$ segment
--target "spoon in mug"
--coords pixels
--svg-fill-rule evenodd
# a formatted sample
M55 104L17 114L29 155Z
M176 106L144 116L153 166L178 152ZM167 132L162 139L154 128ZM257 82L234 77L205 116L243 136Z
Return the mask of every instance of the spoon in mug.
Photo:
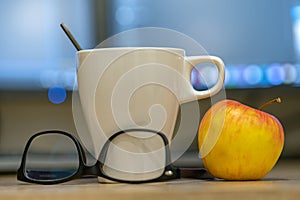
M72 34L64 23L61 23L60 25L63 30L70 40L74 46L77 50L78 51L82 50L82 49Z

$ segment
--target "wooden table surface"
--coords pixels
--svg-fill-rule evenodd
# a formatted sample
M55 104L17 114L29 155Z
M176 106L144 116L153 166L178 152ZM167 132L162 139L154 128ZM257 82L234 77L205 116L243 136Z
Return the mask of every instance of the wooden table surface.
M134 184L122 184L118 183L108 184L99 184L95 178L75 180L67 183L56 185L40 185L23 183L16 180L16 175L0 175L0 200L18 199L39 200L56 199L73 200L80 199L84 200L93 199L111 199L109 200L120 199L124 200L131 199L152 200L156 199L173 200L200 199L198 200L220 199L224 200L229 199L252 199L257 200L264 199L300 199L300 160L280 160L275 167L263 180L255 181L224 181L220 180L210 181L185 179L160 183Z

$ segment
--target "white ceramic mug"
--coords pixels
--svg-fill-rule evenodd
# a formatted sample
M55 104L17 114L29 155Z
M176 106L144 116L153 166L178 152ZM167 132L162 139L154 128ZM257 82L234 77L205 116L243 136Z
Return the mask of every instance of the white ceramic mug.
M88 50L82 50L77 53L77 74L79 94L83 112L90 134L92 134L95 149L98 155L108 137L120 130L134 128L145 128L162 132L171 141L180 104L187 102L210 97L215 94L222 88L224 80L224 66L223 62L220 58L213 56L185 56L185 50L177 48L139 47L128 47L124 48L107 48ZM194 66L200 63L214 63L218 69L218 81L210 88L203 91L198 91L194 89L190 81L191 71ZM126 163L126 157L116 159L116 160L123 159Z

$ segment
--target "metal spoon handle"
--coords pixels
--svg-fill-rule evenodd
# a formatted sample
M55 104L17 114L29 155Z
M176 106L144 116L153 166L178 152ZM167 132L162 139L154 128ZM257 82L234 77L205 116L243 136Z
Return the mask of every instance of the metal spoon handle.
M63 30L70 40L77 50L78 51L82 50L82 49L72 34L64 23L61 23L60 25Z

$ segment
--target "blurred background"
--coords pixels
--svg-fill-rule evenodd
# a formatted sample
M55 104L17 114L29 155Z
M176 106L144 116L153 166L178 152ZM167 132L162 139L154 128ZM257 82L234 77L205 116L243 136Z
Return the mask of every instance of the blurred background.
M227 98L234 99L251 106L258 107L268 100L280 96L283 104L271 106L265 110L276 116L282 123L285 129L286 139L282 158L300 158L300 146L299 124L300 108L299 103L300 89L300 1L294 0L277 1L267 0L228 0L224 1L210 0L93 0L2 0L0 8L0 24L1 28L0 41L0 172L8 172L15 171L20 162L20 158L26 142L33 133L48 129L58 129L76 133L72 115L72 91L76 78L76 62L75 58L76 50L58 26L62 21L66 24L84 49L93 48L106 39L118 33L135 28L146 27L157 27L166 28L181 32L194 39L204 47L209 54L221 57L225 63L226 67L225 89ZM184 165L199 165L197 138L178 163ZM211 105L209 100L199 100L202 116ZM194 87L198 88L197 73L192 74ZM190 105L183 105L187 110Z

